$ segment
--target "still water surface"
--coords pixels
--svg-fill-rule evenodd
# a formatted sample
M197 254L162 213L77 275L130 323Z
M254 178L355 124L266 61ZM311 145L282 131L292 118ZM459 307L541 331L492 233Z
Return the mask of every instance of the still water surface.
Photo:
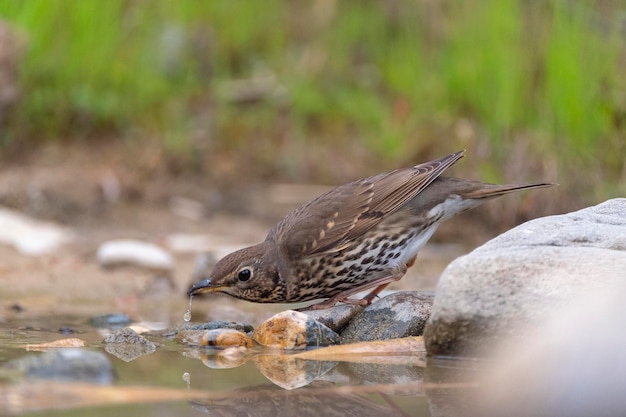
M220 351L185 347L167 339L157 340L159 347L154 353L124 360L106 350L102 340L107 332L90 326L87 318L67 315L49 315L44 317L12 318L0 322L0 367L10 361L28 355L38 355L42 353L25 350L26 345L73 337L85 340L88 349L103 352L111 362L115 372L115 383L108 385L93 385L82 383L27 379L0 370L0 415L93 416L127 415L138 416L320 416L423 416L438 415L437 409L441 400L471 388L471 384L450 379L451 369L458 369L458 363L449 364L439 361L426 362L413 356L393 357L361 363L334 361L295 360L279 352L258 351L248 355L221 355Z

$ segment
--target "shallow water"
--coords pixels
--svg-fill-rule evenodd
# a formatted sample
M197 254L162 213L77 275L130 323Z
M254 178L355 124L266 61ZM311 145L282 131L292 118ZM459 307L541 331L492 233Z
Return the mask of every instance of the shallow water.
M245 354L231 353L224 356L224 351L184 346L163 338L157 351L128 361L118 358L124 355L106 348L101 342L108 331L91 327L86 316L52 315L22 318L18 312L0 323L0 367L10 361L22 357L42 353L27 350L26 345L68 338L78 338L87 342L87 349L105 352L117 375L112 385L94 385L82 383L27 379L0 370L0 401L4 415L91 416L110 415L112 411L119 415L149 416L162 415L195 416L201 415L222 416L314 416L324 415L351 416L431 416L429 393L438 395L450 386L426 381L425 376L433 380L433 371L446 369L437 364L426 367L423 358L408 355L352 362L303 360L293 358L281 352L259 350Z
M153 330L181 325L188 304L184 294L195 266L196 252L174 252L176 272L167 278L148 270L130 267L104 270L96 261L95 253L100 242L123 236L149 236L157 242L173 230L183 233L198 233L199 225L194 221L184 222L160 211L156 214L145 210L116 213L116 225L100 222L76 233L82 240L54 254L40 257L21 256L11 248L0 245L0 276L3 285L0 291L0 415L73 416L129 415L138 416L309 416L427 416L434 415L432 398L439 402L442 392L457 392L446 377L440 381L437 371L446 367L426 365L423 357L407 355L350 362L294 359L280 352L253 350L245 354L192 348L165 339L155 340L159 345L155 352L130 359L133 353L116 351L101 343L109 332L89 325L89 318L110 313L124 313L138 321L132 324ZM29 379L1 368L10 361L43 353L27 349L27 345L46 343L75 337L87 343L85 349L103 353L111 363L117 377L111 385L93 385L84 383ZM287 306L251 304L226 297L216 297L210 300L194 299L192 322L218 320L237 321L257 325ZM433 289L439 275L450 260L467 250L457 245L430 245L422 252L420 262L399 282L394 284L394 289ZM268 228L245 219L234 220L217 216L204 226L215 233L209 240L222 252L234 245L241 247L262 240Z

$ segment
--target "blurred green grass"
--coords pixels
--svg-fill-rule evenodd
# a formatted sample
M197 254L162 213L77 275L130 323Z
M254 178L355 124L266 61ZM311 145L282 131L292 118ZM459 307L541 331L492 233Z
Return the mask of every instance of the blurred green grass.
M626 192L626 76L626 5L619 1L580 1L550 0L534 2L520 0L418 1L254 1L85 0L0 0L0 17L21 30L28 43L20 71L21 100L2 131L3 147L69 139L88 141L103 137L116 137L163 149L164 158L177 159L179 165L234 173L243 164L248 175L333 181L367 164L369 173L467 147L473 160L465 170L478 170L484 179L494 181L550 180L560 182L569 198L590 201Z

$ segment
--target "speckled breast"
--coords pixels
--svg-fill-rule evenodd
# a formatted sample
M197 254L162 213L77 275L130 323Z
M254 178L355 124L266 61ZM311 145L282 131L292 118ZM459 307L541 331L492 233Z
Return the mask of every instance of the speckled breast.
M406 263L413 258L423 244L420 232L425 228L415 226L413 227L378 227L368 232L361 238L354 241L340 251L322 254L294 262L292 279L298 280L298 293L291 297L294 301L306 301L315 299L328 298L354 287L364 285L369 282L389 275L392 268L400 262Z

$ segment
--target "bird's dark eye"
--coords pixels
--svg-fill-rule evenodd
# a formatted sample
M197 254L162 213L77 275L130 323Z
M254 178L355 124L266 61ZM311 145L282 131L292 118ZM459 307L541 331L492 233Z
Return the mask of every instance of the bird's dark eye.
M244 282L249 280L252 276L252 271L248 268L243 268L243 269L239 271L238 276L239 281L240 281Z

